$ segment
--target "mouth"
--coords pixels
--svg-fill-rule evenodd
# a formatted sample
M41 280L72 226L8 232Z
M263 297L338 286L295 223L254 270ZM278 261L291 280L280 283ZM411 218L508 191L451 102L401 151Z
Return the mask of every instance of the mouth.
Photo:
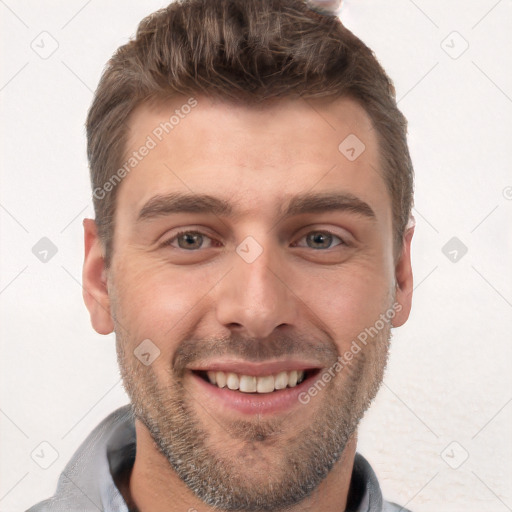
M214 371L206 371L198 370L193 372L204 381L220 389L226 388L230 390L248 394L259 394L274 393L289 388L294 388L303 382L318 374L321 369L308 369L302 370L283 371L273 374L259 376L240 374L232 372Z
M249 375L218 371L190 370L189 373L192 377L191 383L198 396L205 398L216 414L227 412L234 412L248 415L268 413L276 414L283 413L295 407L305 407L305 402L301 398L318 379L321 368L283 371L269 375Z

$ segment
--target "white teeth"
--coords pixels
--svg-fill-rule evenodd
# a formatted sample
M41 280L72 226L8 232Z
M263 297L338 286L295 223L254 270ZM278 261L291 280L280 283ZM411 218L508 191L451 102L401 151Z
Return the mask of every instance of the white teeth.
M286 388L288 384L288 373L285 371L278 373L275 378L275 384L274 382L275 388L277 390Z
M252 376L241 375L239 381L239 390L243 392L256 392L257 390L257 381L256 377Z
M219 371L207 371L208 380L213 384L221 388L227 387L231 390L238 390L245 393L268 393L288 387L294 387L304 380L305 372L293 370L289 372L283 371L275 375L262 376L258 377L245 375L239 375L231 372L227 373Z
M268 393L274 391L274 377L272 376L266 376L264 377L259 377L257 380L257 392L260 393Z
M228 373L227 376L227 387L232 390L238 390L239 388L239 376L233 373Z
M208 374L209 378L211 373L215 374L214 375L214 382L210 377L210 381L212 384L216 384L217 386L221 388L225 387L227 383L227 379L225 374L224 372L208 372Z

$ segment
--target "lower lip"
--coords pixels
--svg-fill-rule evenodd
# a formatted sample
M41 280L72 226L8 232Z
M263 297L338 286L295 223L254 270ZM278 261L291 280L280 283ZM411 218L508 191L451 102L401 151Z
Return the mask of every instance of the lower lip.
M269 393L245 393L238 391L231 390L227 387L221 388L206 381L194 372L190 372L201 393L210 401L215 401L221 405L240 413L249 414L276 413L287 411L299 405L303 406L299 399L299 395L308 389L313 381L318 375L319 371L317 371L293 388L287 388Z

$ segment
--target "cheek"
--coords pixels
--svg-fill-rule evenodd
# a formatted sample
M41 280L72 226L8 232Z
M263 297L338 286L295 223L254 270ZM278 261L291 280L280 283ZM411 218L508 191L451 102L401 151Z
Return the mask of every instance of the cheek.
M116 269L116 284L118 309L117 313L120 323L125 327L129 334L130 342L136 344L145 339L149 338L165 353L170 353L172 339L179 339L187 329L187 318L191 317L190 313L207 290L203 291L205 286L204 280L198 279L199 274L192 272L188 273L182 269L178 272L171 269L168 264L156 262L150 264L133 258L129 261L119 265Z
M305 298L306 303L323 322L333 337L343 349L365 329L373 325L379 317L390 305L390 283L388 272L379 267L373 259L372 265L364 264L350 267L347 271L342 270L334 271L328 276L324 274L312 279L308 278L308 284L303 289L301 297Z

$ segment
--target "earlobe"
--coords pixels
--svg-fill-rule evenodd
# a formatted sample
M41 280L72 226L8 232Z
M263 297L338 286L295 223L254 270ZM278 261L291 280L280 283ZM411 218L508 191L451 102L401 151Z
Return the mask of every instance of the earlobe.
M110 299L108 293L108 274L104 262L103 250L101 241L98 236L96 222L92 219L84 219L83 223L84 229L84 247L85 253L82 277L83 281L83 298L90 315L93 328L100 334L108 334L112 332L114 327L110 309Z
M401 255L395 267L396 290L395 301L400 307L395 308L397 312L391 323L393 327L398 327L404 324L407 320L409 316L412 304L413 282L413 277L411 261L411 243L414 232L415 224L407 228L405 232Z

